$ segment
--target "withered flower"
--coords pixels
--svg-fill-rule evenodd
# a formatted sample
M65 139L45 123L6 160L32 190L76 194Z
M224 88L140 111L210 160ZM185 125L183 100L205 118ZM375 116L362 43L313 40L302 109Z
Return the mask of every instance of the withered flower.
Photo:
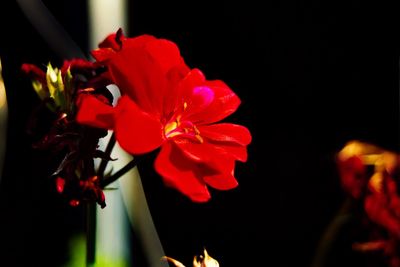
M353 243L353 249L361 252L380 251L388 258L389 266L394 267L400 267L400 195L398 190L400 179L400 155L396 153L382 148L375 145L354 140L346 144L342 150L338 153L337 160L340 177L344 190L354 199L363 205L365 215L369 222L371 236L371 240L360 242Z
M205 248L203 251L203 254L198 256L195 256L193 260L193 267L219 267L219 265L218 261L211 257L206 250ZM172 263L177 267L186 267L182 263L172 258L165 256L161 258Z

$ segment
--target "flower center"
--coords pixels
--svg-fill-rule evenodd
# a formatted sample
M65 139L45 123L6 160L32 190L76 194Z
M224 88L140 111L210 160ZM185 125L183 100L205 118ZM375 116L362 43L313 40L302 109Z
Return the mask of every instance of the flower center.
M164 134L167 139L179 136L191 139L201 143L203 143L203 139L200 134L200 132L198 129L191 121L187 120L181 120L181 115L177 115L179 116L174 116L169 122L165 124L164 129ZM186 101L184 104L184 110L186 109L187 105Z

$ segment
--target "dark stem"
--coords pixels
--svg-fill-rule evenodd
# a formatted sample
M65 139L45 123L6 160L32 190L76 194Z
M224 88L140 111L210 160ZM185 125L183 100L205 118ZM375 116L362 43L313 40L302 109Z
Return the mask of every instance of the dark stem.
M339 236L345 227L350 221L352 219L354 206L353 199L346 198L343 203L339 210L325 230L319 242L312 262L311 267L322 267L329 266L329 262L331 261L332 254L331 254L334 247L340 237Z
M106 148L105 151L105 156L109 158L116 142L116 140L114 132L113 132L110 138ZM109 159L103 158L100 163L100 165L98 171L98 176L101 183L104 179L104 172L108 163Z
M90 267L94 266L95 262L96 240L96 203L88 203L86 206L86 243L87 241L86 246L87 251L86 256L86 267Z
M102 188L104 188L118 179L126 173L137 165L138 162L134 157L130 162L114 174L111 176L105 179L101 180L100 184Z

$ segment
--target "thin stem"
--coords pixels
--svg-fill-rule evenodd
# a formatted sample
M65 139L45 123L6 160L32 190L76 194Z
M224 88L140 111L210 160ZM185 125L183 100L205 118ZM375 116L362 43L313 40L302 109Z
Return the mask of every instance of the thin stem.
M349 222L352 218L353 200L347 197L344 201L341 207L330 223L325 230L315 252L314 258L311 267L322 267L327 266L331 259L329 258L331 250L334 249L335 242L338 240L339 236L338 236L343 229Z
M116 142L116 140L114 132L113 132L110 138L106 148L105 151L105 156L110 158L110 156ZM101 182L104 180L104 172L109 161L109 159L103 158L100 163L100 165L98 171L98 175Z
M130 170L136 166L138 162L134 157L131 161L118 171L114 174L106 179L102 180L100 183L101 187L104 188L118 179L125 174Z

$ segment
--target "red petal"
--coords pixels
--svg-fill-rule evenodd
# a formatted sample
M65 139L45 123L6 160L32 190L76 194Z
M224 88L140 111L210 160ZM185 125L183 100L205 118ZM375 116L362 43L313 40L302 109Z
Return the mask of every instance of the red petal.
M245 127L240 125L228 123L218 123L220 124L202 125L198 127L198 128L202 136L214 141L223 142L230 142L239 144L244 146L250 144L252 138L249 130Z
M189 158L193 161L200 163L206 164L210 161L213 161L210 159L210 155L212 155L214 149L207 144L194 143L191 141L187 139L179 138L174 138L173 141L182 152Z
M400 235L400 223L398 217L394 216L393 210L390 209L385 195L381 194L372 194L367 196L364 203L364 207L367 214L372 221L384 227L398 238Z
M65 180L63 178L59 177L57 177L56 180L56 186L57 192L62 193L64 191L65 185Z
M32 79L38 80L40 83L45 84L46 84L46 75L44 71L36 66L36 65L25 63L21 65L21 70Z
M75 120L79 123L95 127L107 129L112 129L114 124L114 118L113 120L114 111L113 107L104 103L94 96L87 94L81 94L78 99L77 103L78 107L78 112Z
M205 77L203 73L198 69L194 69L187 73L187 74L180 82L177 87L177 94L179 95L180 101L182 99L187 102L191 100L190 99L193 94L193 88L204 85L205 81Z
M162 126L157 118L143 111L131 100L126 96L122 96L117 103L117 110L115 128L116 138L123 149L132 154L140 154L149 152L160 146L163 141Z
M105 61L111 58L115 55L116 52L110 48L100 48L91 51L91 55L97 60L95 61L101 62Z
M173 140L184 153L192 160L213 166L216 168L214 165L218 166L219 159L224 157L233 158L245 162L247 159L247 150L244 146L227 143L209 142L205 139L203 143L194 142L188 139L178 138L174 138ZM211 158L210 155L214 155Z
M158 39L149 35L143 35L136 38L130 38L123 42L122 49L115 54L107 63L112 77L114 81L122 91L127 94L146 112L162 114L164 111L163 107L165 99L168 96L175 93L167 90L171 89L168 82L175 82L171 78L170 74L172 70L179 70L179 72L187 72L188 70L181 56L178 48L173 42L163 39Z
M184 118L188 117L192 114L195 114L203 111L213 102L214 98L214 91L209 88L205 86L197 86L192 88L190 97L186 100L187 107L185 111L185 115Z
M215 188L221 190L226 190L231 189L237 186L238 184L234 176L235 161L233 157L225 155L219 151L214 147L210 145L199 144L188 142L184 140L174 143L180 148L182 152L192 160L197 162L198 173L200 173L206 183Z
M237 187L238 183L234 176L235 160L230 157L217 157L213 160L215 161L214 166L218 166L219 172L205 172L203 179L207 184L216 189L223 190L228 190Z
M203 85L206 82L205 77L201 70L197 69L193 69L186 75L179 86L181 86L183 92L182 93L185 97L185 98L189 97L192 93L192 89L197 86Z
M197 69L190 70L186 67L179 67L171 69L168 75L168 91L169 93L165 95L164 104L164 111L165 117L172 112L176 112L177 108L183 109L184 102L190 101L190 96L192 95L194 87L204 84L205 78L201 71Z
M152 60L156 61L160 67L164 75L166 75L172 67L185 65L183 58L181 57L179 49L176 44L171 41L164 39L159 39L148 42L145 48L148 54L151 56Z
M236 159L243 161L247 161L247 152L245 148L241 146L234 146L222 145L218 146L207 142L199 143L193 142L187 139L183 139L175 138L173 141L182 151L187 157L194 161L205 165L212 169L221 173L230 173L232 170L232 162Z
M210 195L205 183L202 180L200 175L198 166L193 162L184 157L182 153L171 144L171 142L166 142L162 147L160 152L155 161L155 168L159 174L163 177L165 184L174 188L175 188L195 202L205 202L210 199Z
M247 152L247 148L245 146L237 145L226 143L211 143L215 148L218 151L225 157L228 156L233 158L242 162L246 162L248 156Z
M81 71L91 71L97 68L98 67L96 63L82 59L78 58L69 60L64 60L63 65L61 69L62 74L64 75L69 68L72 71L76 71L74 70Z
M141 49L122 49L119 53L110 60L108 64L110 72L114 82L120 89L124 93L130 96L144 111L161 115L163 98L165 91L167 81L161 70L160 66L153 60Z
M168 93L164 95L163 104L163 112L162 116L166 118L170 116L171 114L175 112L178 105L182 105L182 93L180 89L180 85L182 81L186 77L190 70L187 66L177 66L172 68L167 74L167 89L166 89Z
M232 174L215 174L217 175L204 176L204 181L210 186L216 189L221 190L229 190L234 188L238 186L238 182Z
M240 104L240 100L238 96L222 81L217 80L215 81L206 81L203 85L214 91L214 101L202 112L195 114L191 115L189 119L194 122L198 124L207 124L216 122L221 120L225 118L237 110L237 109Z
M111 58L113 56L124 47L124 49L143 49L148 42L158 40L153 36L145 34L134 38L126 38L122 33L118 34L118 32L109 35L106 39L99 44L99 49L92 50L91 53L97 61L104 61Z
M357 156L353 156L344 160L338 159L338 168L343 188L353 197L357 199L361 197L365 192L367 186L368 180L366 173L366 168L363 163L361 158Z

